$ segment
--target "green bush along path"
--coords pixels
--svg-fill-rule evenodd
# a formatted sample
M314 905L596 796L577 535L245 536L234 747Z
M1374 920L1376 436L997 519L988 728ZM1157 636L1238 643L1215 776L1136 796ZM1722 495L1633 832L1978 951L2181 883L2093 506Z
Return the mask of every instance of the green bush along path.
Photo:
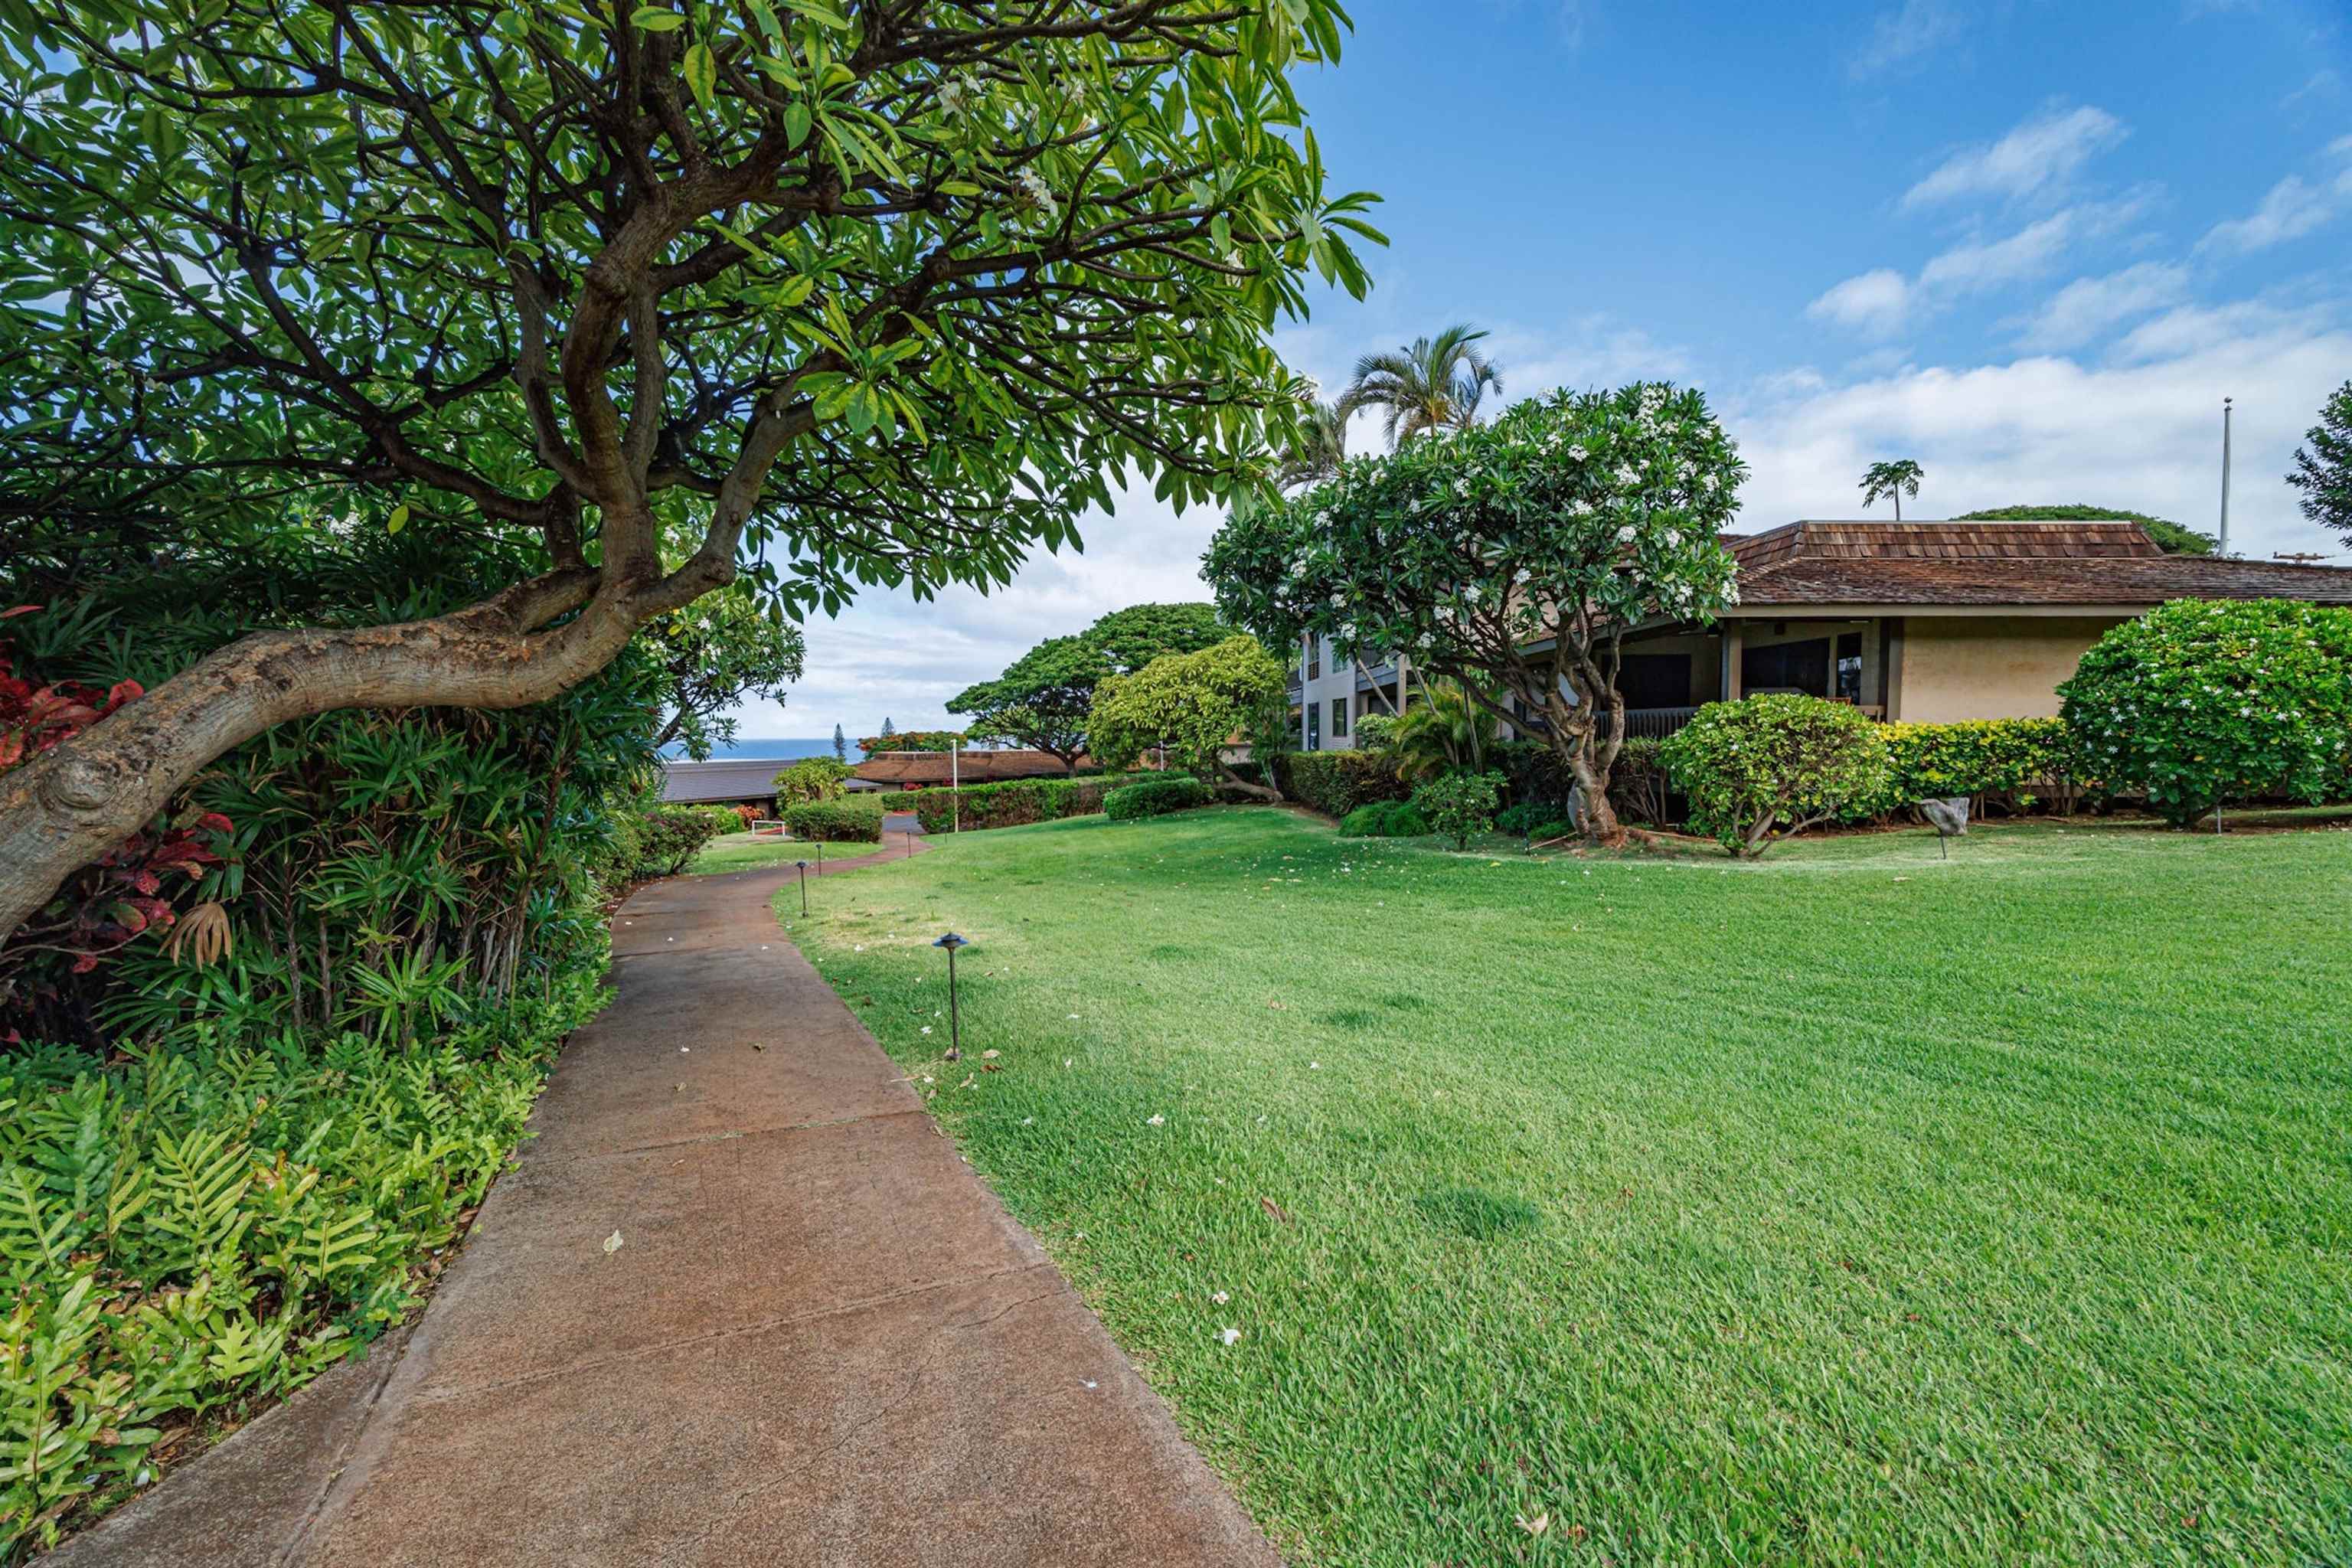
M793 933L908 1071L972 1162L1061 1263L1294 1563L1360 1567L1440 1563L2302 1563L2339 1561L2352 1532L2352 1037L2344 1027L2352 834L2329 830L2226 837L2053 824L1973 831L1942 865L1925 830L1788 844L1755 866L1718 857L1530 859L1350 838L1280 811L1214 809L1133 823L1083 819L962 837L913 861L830 882ZM964 1061L945 1063L944 964L929 942L950 925L972 941L960 960Z

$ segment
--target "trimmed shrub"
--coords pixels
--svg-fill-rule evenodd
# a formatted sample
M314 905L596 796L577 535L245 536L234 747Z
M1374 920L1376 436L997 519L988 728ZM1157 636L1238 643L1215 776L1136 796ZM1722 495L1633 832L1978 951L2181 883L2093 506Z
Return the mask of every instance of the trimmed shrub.
M1496 773L1454 773L1431 781L1415 789L1411 805L1426 819L1431 830L1454 840L1457 850L1465 848L1468 837L1492 827L1504 778Z
M637 822L634 862L629 871L633 880L668 876L681 872L708 842L723 831L731 829L732 813L724 813L728 826L723 827L713 808L665 804L644 813Z
M2181 600L2112 628L2084 654L2074 677L2059 688L2064 718L2089 771L2109 789L2143 790L2151 807L2176 824L2189 822L2229 799L2273 795L2316 803L2346 791L2352 776L2352 611L2283 601L2229 602Z
M877 796L885 811L915 813L927 833L949 832L957 826L959 810L962 831L1009 826L1087 815L1102 810L1105 794L1126 782L1162 776L1155 773L1109 775L1093 773L1074 777L1018 780L967 787L959 792L944 788L890 792Z
M1402 837L1426 836L1431 830L1427 820L1410 801L1385 801L1371 803L1355 809L1343 819L1340 831L1344 835L1357 837Z
M1689 826L1715 837L1736 855L1756 856L1766 847L1778 823L1791 836L1884 795L1887 781L1886 745L1876 725L1853 706L1796 694L1772 694L1704 705L1685 728L1664 741L1659 757L1675 785L1690 797Z
M828 842L880 843L883 815L881 806L858 800L805 801L786 808L782 818L790 834L797 839Z
M1396 729L1399 722L1398 716L1381 713L1366 713L1358 717L1355 722L1354 739L1357 750L1370 753L1377 753L1386 751L1394 744Z
M1860 807L1856 815L1875 816L1900 811L1925 798L1997 795L2012 810L2028 810L2036 801L2032 786L2067 792L2073 773L2074 742L2063 721L2056 719L2008 719L1934 723L1895 722L1878 727L1888 752L1888 782L1881 795Z
M1148 778L1110 791L1104 798L1104 811L1113 820L1127 820L1165 814L1208 805L1212 795L1208 787L1190 775L1174 774Z
M1357 806L1376 801L1402 800L1410 795L1410 788L1395 775L1393 758L1359 751L1287 752L1275 760L1276 785L1284 796L1331 817L1343 818Z

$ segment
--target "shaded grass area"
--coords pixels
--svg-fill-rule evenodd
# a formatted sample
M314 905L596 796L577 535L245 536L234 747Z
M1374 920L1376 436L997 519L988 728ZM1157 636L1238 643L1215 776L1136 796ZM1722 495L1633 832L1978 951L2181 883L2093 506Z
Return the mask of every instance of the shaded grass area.
M1943 863L1927 831L1795 842L1756 866L1697 857L1530 860L1352 839L1286 812L1220 809L1127 825L1087 819L981 835L827 884L794 935L927 1092L971 1159L1056 1257L1287 1554L1309 1564L2336 1563L2352 1548L2352 834L2222 837L2066 826L1978 828ZM930 940L961 930L965 1062L945 1064L944 966Z

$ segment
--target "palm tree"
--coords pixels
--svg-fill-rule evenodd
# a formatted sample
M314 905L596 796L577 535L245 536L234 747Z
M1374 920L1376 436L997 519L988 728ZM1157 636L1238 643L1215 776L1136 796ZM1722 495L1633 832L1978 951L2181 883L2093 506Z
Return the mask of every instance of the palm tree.
M1407 708L1392 727L1391 741L1399 778L1411 782L1433 777L1454 770L1482 770L1486 753L1496 742L1498 726L1495 719L1454 682L1425 683L1424 700Z
M1894 500L1896 521L1901 521L1900 502L1905 492L1916 498L1925 471L1916 460L1906 459L1873 463L1865 471L1860 485L1865 509L1885 496Z
M1351 382L1337 406L1343 416L1369 406L1385 409L1384 430L1391 447L1429 430L1465 428L1474 422L1476 408L1486 394L1504 390L1499 369L1475 346L1488 333L1459 323L1396 351L1367 354L1358 361Z
M1296 486L1318 483L1337 477L1345 460L1347 411L1338 403L1317 403L1302 417L1294 438L1286 446L1276 477L1278 485L1286 490Z

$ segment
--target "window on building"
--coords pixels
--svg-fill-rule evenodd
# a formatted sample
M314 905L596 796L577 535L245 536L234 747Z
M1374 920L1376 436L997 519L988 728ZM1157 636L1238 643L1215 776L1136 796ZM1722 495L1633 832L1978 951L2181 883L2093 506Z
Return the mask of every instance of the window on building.
M1335 740L1346 738L1349 732L1349 721L1348 701L1347 698L1336 698L1330 701L1330 733Z
M1863 667L1863 634L1857 631L1840 634L1836 640L1834 672L1836 700L1859 705L1862 700Z
M1306 706L1306 736L1304 749L1311 752L1319 749L1320 741L1319 727L1320 705L1309 701Z
M1309 680L1319 679L1321 671L1321 658L1322 638L1310 633L1307 640L1307 658L1306 679Z

